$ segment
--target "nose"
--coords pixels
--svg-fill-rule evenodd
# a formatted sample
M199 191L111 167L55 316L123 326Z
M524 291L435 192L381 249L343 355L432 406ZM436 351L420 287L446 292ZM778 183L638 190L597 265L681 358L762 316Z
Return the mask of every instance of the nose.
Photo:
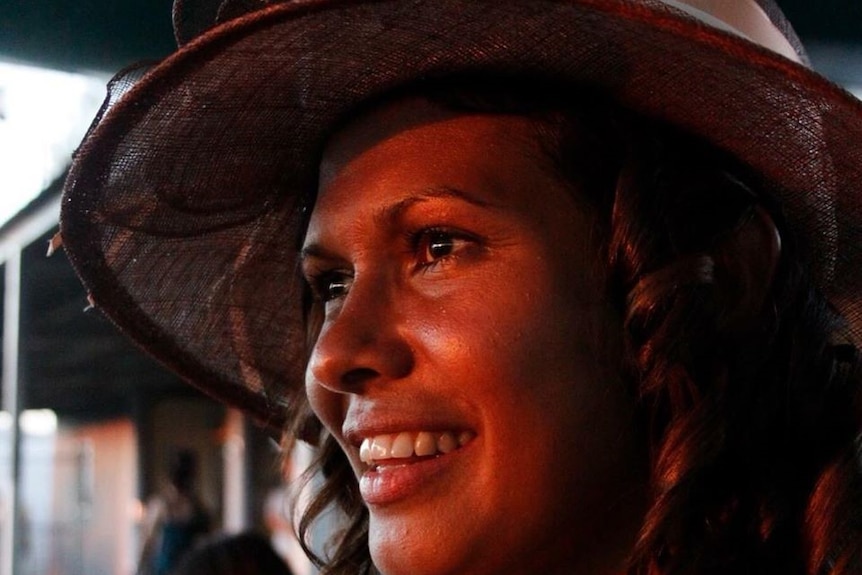
M359 394L367 392L370 386L383 384L404 378L414 369L414 353L408 340L404 314L399 310L397 290L387 287L386 279L357 276L339 307L327 316L311 352L305 378L334 392Z

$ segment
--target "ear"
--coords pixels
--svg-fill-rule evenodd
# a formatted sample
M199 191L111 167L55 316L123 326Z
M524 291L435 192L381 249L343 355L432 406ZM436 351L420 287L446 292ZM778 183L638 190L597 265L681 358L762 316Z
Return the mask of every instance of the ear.
M717 266L724 278L720 285L727 291L728 314L724 321L729 325L744 328L759 320L768 295L771 290L781 254L781 237L771 216L761 207L757 206L750 217L728 237L718 243L714 255Z

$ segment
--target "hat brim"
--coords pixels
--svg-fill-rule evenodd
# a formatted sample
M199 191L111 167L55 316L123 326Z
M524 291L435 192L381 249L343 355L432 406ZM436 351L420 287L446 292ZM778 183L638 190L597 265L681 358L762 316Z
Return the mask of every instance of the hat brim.
M612 0L548 1L519 0L363 1L322 0L279 4L215 28L156 66L108 111L79 149L66 185L61 220L65 249L97 306L139 345L199 388L225 402L241 408L275 431L284 424L285 399L302 384L305 341L295 247L302 219L299 200L315 183L320 151L330 133L356 106L408 83L460 74L544 77L565 83L595 86L635 111L675 124L726 149L761 173L780 194L789 220L813 247L821 287L851 315L856 292L855 270L860 264L859 188L862 181L862 105L849 94L808 69L731 34L711 28L662 3Z

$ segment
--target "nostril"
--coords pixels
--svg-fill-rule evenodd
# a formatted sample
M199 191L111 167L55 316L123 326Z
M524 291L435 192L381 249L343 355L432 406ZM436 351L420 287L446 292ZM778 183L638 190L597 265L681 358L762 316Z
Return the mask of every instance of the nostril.
M373 369L364 367L352 369L342 375L342 384L346 387L357 387L368 381L380 376L378 372Z

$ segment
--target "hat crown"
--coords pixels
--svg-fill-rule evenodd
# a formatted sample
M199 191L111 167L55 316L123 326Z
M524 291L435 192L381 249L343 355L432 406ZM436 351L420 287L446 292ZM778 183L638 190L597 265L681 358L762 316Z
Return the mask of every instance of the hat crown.
M664 3L683 11L706 24L735 34L794 61L807 64L807 57L801 43L781 11L772 0L660 0Z
M782 11L773 0L658 0L663 4L682 12L705 24L740 36L790 59L808 65L808 59L803 46ZM271 5L295 0L174 0L173 11L173 23L176 41L181 46L219 24ZM644 0L620 0L638 3Z

